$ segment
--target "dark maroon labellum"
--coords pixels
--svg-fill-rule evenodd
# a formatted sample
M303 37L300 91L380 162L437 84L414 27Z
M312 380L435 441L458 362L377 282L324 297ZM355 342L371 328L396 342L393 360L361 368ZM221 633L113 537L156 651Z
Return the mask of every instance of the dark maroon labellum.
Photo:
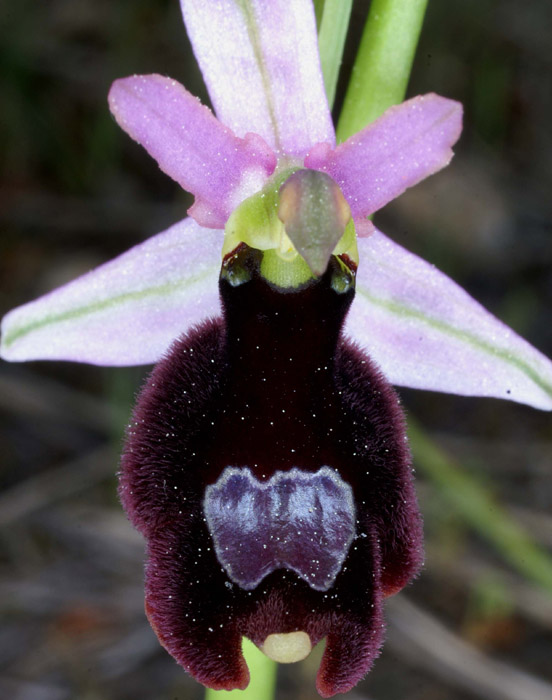
M283 472L278 471L266 482L259 482L248 469L226 468L216 483L207 488L204 503L204 510L209 530L213 538L217 557L231 580L246 590L255 589L264 577L279 568L292 570L315 590L326 591L332 586L346 556L355 533L355 510L351 488L341 480L340 475L325 466L315 473L304 472L296 468Z
M162 644L197 680L214 689L244 688L250 678L240 649L243 635L261 647L269 635L303 631L314 645L325 637L327 643L316 683L324 698L350 689L366 674L379 650L383 633L382 598L399 590L416 574L422 560L421 527L413 486L403 416L395 393L369 359L341 336L342 325L355 291L341 262L333 257L324 275L296 290L281 290L270 285L259 272L260 252L242 247L224 262L220 284L224 318L207 321L174 343L166 358L156 366L140 395L128 433L121 466L120 497L131 520L147 539L146 612ZM313 545L296 525L297 514L315 500L316 485L325 503L320 513L305 520L308 528L323 531L322 544ZM225 520L220 511L229 499L242 508L238 488L258 502L247 515ZM311 586L309 558L318 560L328 587ZM241 553L223 554L228 542L238 542L239 519L243 525ZM256 549L261 528L267 529L267 559ZM285 503L284 491L290 485L301 504Z

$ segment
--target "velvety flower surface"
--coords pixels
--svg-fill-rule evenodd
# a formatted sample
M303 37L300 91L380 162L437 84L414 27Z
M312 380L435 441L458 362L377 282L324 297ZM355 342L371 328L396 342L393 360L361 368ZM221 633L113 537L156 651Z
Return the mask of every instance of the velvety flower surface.
M241 653L241 636L246 636L267 653L274 635L305 634L309 649L325 637L326 647L316 684L324 698L348 690L367 673L383 642L383 598L398 591L416 574L422 561L422 532L413 486L403 416L394 391L368 358L340 335L343 321L354 295L354 287L334 283L344 275L335 258L321 278L295 291L282 293L261 276L255 251L246 250L224 265L242 265L249 273L238 286L225 271L220 283L224 320L208 321L177 341L152 373L135 408L122 461L120 495L130 519L147 538L146 611L162 644L196 679L215 689L245 688L250 678Z
M449 161L461 128L461 105L436 95L419 96L387 111L381 118L337 147L319 66L315 20L310 0L181 0L185 23L217 117L179 84L164 76L135 76L115 81L108 100L117 122L156 159L162 169L196 197L189 218L73 282L9 313L2 324L2 356L7 360L66 359L114 366L158 362L137 403L122 462L120 493L126 512L148 541L146 608L152 625L167 650L200 681L213 688L244 688L249 678L239 643L244 634L269 653L274 635L303 634L309 645L328 639L317 683L324 697L349 689L366 673L380 647L383 627L382 598L401 589L417 572L422 558L421 534L402 413L389 382L417 388L509 399L552 410L552 363L485 310L444 274L390 240L365 218ZM263 276L261 259L272 246L240 246L226 255L221 272L223 230L246 203L265 196L279 179L307 170L324 176L297 176L293 192L328 181L339 190L358 233L359 267L327 243L325 272L292 289L279 289ZM292 208L287 233L307 220Z

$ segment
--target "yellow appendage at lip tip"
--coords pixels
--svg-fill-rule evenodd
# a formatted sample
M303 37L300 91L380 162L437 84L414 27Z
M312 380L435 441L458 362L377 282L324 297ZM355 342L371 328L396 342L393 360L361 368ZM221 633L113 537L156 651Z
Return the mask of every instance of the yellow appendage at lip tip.
M264 642L260 647L264 654L271 659L279 663L292 663L300 661L304 659L310 654L312 647L309 635L303 631L296 631L288 633L278 633L268 635Z

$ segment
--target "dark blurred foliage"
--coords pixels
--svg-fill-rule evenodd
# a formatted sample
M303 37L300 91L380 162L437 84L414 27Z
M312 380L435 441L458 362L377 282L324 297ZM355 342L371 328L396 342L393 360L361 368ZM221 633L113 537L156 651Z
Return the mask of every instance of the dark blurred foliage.
M0 366L0 524L0 695L17 700L200 698L204 693L160 648L142 611L142 542L127 523L117 502L115 476L122 431L144 369L109 369L59 363ZM206 102L207 98L182 25L177 0L20 0L0 4L0 312L29 300L96 265L183 217L190 201L116 125L107 109L106 95L113 79L135 72L161 72L179 80ZM377 216L379 225L396 240L440 266L486 306L546 353L552 356L552 174L551 7L549 0L468 0L431 2L408 94L434 91L465 103L465 129L452 166L401 197ZM371 675L349 697L384 700L545 699L550 692L532 676L552 681L552 600L510 568L481 535L474 533L427 479L420 479L419 490L426 521L428 564L420 580L389 606L390 638ZM552 545L551 416L506 402L440 395L402 390L405 406L468 473L473 474L543 546ZM280 670L279 698L314 699L315 659ZM345 82L369 3L356 0L344 75Z

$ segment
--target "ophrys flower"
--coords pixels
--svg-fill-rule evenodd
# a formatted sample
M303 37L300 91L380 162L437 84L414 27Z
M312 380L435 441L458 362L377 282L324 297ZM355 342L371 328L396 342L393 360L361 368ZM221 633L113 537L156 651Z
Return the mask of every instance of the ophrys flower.
M280 187L306 169L327 173L345 197L360 236L357 294L345 329L397 384L462 393L501 396L550 409L550 364L483 310L448 279L374 230L365 217L448 161L461 124L458 104L433 95L410 100L337 148L318 70L315 27L309 2L183 2L185 19L220 122L176 82L160 76L132 77L115 83L110 101L116 118L196 200L188 220L76 282L6 317L3 354L7 359L58 358L113 364L158 361L172 341L192 325L219 311L220 230L227 229L222 285L226 326L212 322L177 343L156 370L138 406L125 457L122 493L128 512L150 540L148 611L163 643L202 681L215 687L243 686L247 676L239 652L239 636L245 633L270 651L273 635L303 632L311 643L326 635L329 642L318 686L325 695L347 689L366 671L380 643L382 594L394 592L412 575L420 561L419 527L409 475L402 420L387 384L361 355L339 340L339 330L353 294L345 271L334 259L319 281L278 285L261 261L294 258L300 247L291 222L305 206L292 207L292 218L279 211ZM247 512L253 532L241 554L237 519L223 517L228 503L240 514L245 499L255 503ZM261 226L263 196L274 202ZM339 241L324 238L326 261ZM302 516L305 532L298 533L297 517L318 510L317 516ZM321 529L323 545L309 545ZM238 266L240 285L228 282ZM273 286L296 289L284 295Z

